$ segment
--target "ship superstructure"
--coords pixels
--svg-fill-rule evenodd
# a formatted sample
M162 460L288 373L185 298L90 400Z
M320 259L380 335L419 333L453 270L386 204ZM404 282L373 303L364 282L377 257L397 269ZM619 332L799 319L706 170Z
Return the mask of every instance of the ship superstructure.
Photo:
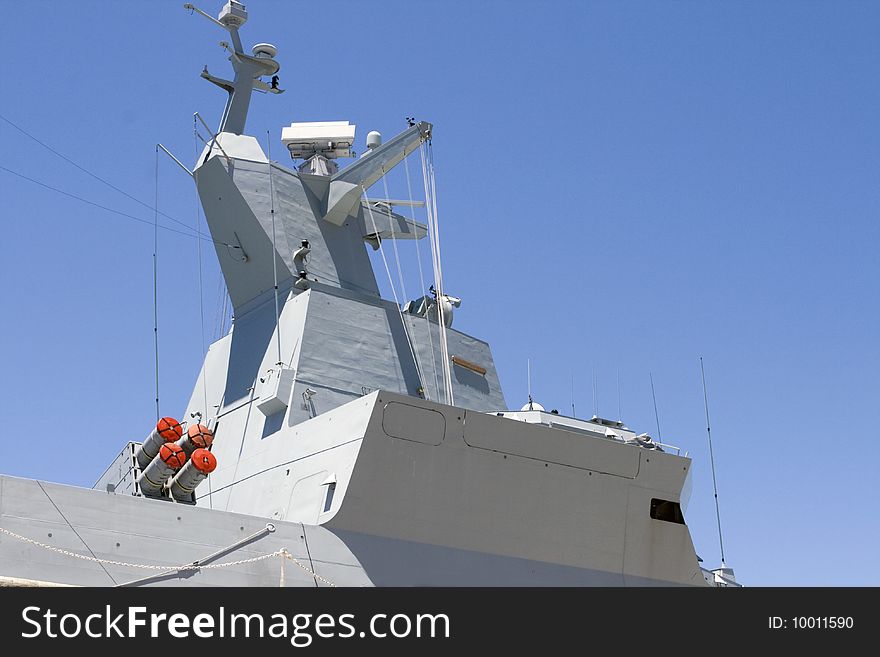
M202 77L228 93L221 123L191 170L234 311L233 329L209 348L188 404L178 418L163 418L144 442L127 442L92 490L0 477L0 577L78 585L222 584L279 585L278 561L289 564L284 585L724 585L733 573L701 569L681 509L691 460L616 421L564 417L532 407L508 411L488 343L453 328L452 315L462 300L445 293L440 267L430 147L432 124L415 120L389 141L371 131L363 155L355 156L356 128L345 121L294 123L282 129L281 139L294 161L289 165L271 161L256 138L244 132L252 92L282 93L276 47L262 42L246 53L238 31L248 18L243 4L228 1L217 20L194 8L227 32L232 81L203 70ZM434 266L432 286L416 300L383 300L368 252L402 239L429 241ZM399 201L367 191L415 152L420 156L426 199ZM426 225L402 212L424 202Z

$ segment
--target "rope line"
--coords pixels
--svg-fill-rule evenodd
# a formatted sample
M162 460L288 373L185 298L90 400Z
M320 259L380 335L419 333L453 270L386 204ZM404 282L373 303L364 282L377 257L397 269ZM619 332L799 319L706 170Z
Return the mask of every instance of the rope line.
M216 564L200 564L196 562L174 566L126 562L109 559L104 559L75 552L43 543L0 527L0 532L10 537L46 550L69 557L98 564L124 567L147 570L166 571L170 570L183 571L196 570L219 569L259 562L275 557L290 560L311 576L323 582L331 587L337 587L334 583L319 575L292 555L285 547L281 549L254 557Z
M150 570L186 570L217 569L260 561L273 557L282 556L283 549L255 557L217 564L209 564L201 565L197 562L176 566L134 563L100 558L82 554L46 544L18 534L0 526L0 532L29 544L69 557L95 563Z
M311 576L318 580L322 581L330 587L336 588L336 584L319 575L296 559L283 547L279 552L280 557L293 561L298 566Z

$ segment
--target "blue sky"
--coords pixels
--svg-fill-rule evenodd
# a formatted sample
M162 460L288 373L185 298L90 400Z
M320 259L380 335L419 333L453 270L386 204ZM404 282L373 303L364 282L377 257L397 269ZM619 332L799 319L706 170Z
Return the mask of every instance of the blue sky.
M242 40L277 44L283 96L254 96L248 129L281 158L280 127L294 121L347 119L358 125L359 142L371 128L393 137L409 115L433 122L446 289L464 299L455 327L490 341L509 405L519 407L526 398L526 358L532 358L532 393L545 406L567 412L574 396L578 416L592 415L595 371L600 415L618 416L617 371L623 420L638 431L656 431L648 374L654 377L663 439L694 457L694 492L686 515L698 552L710 566L719 562L698 357L706 363L727 561L749 585L879 585L873 562L880 546L872 454L880 426L880 310L878 294L880 215L880 4L865 2L355 2L287 3L251 0ZM0 172L4 239L0 390L4 420L0 472L90 486L126 440L143 438L153 419L151 228ZM156 141L189 163L193 160L192 112L198 110L215 126L223 106L223 93L197 76L205 63L217 76L228 74L219 30L182 10L180 2L0 2L6 27L0 83L1 113L77 163L149 204L153 202ZM163 414L180 414L189 396L206 343L215 337L222 297L212 245L203 244L204 288L199 295L196 241L165 230L160 235L160 343ZM152 212L85 175L0 120L0 166L152 222ZM164 157L159 170L159 209L192 226L197 219L193 185ZM418 296L418 277L411 249L403 260L409 297ZM390 180L391 196L407 196L400 172ZM200 334L200 295L207 315L204 339ZM198 5L215 15L221 2Z

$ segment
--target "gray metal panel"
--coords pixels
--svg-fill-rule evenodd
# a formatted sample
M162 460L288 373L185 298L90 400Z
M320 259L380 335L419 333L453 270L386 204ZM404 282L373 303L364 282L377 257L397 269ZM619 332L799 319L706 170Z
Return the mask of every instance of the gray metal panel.
M376 586L446 586L463 587L486 586L554 586L558 587L583 586L624 586L624 579L622 573L588 569L427 544L385 538L337 530L339 536L358 558ZM669 582L661 581L650 582L646 580L632 586L669 585Z
M231 332L210 345L195 383L190 400L183 414L179 419L184 420L192 419L191 413L202 413L202 423L206 424L212 419L216 417L224 400L232 339Z
M361 218L361 229L363 237L378 237L383 240L392 239L421 239L427 236L427 227L409 218L394 212L384 205L375 207L363 202L363 210L360 214Z
M683 582L695 586L702 586L705 582L696 559L691 537L687 525L650 518L651 498L657 496L655 492L634 487L628 491L627 522L628 529L625 540L624 553L625 585L634 586L643 578ZM680 557L687 554L687 560Z
M563 431L500 417L468 412L465 417L464 440L470 446L525 458L633 479L638 476L642 450L636 446L624 445L605 439Z
M283 581L286 586L369 586L374 584L385 586L564 586L619 585L625 583L621 574L392 539L295 523L275 522L276 532L241 548L214 563L223 563L262 555L286 547L301 564L318 575L320 580L292 561L275 558L228 568L157 577L142 585L251 586L277 586ZM34 481L0 476L0 525L20 534L72 552L132 563L171 565L197 560L261 529L265 522L246 516L102 493L55 484L39 484ZM0 534L0 576L91 586L111 586L153 575L154 571L111 565L103 566L59 554ZM666 581L627 575L625 582L630 585L669 585Z
M353 532L421 544L604 572L611 582L617 574L631 576L633 582L643 583L655 579L668 583L691 584L691 571L697 569L696 556L686 542L655 541L655 550L633 553L639 564L624 562L624 547L631 534L637 536L652 523L647 509L642 513L628 513L628 501L631 489L644 496L678 495L678 491L652 491L637 480L469 446L463 439L479 428L482 443L502 442L512 429L530 435L533 443L547 442L549 432L584 441L583 447L550 443L562 462L594 462L600 459L618 469L625 468L641 449L618 443L599 444L584 437L542 427L404 397L382 391L379 397L340 509L324 526L339 532ZM443 413L446 424L446 438L439 446L388 437L382 427L384 404L395 402ZM681 462L656 463L656 468L678 468ZM620 462L603 448L610 447L621 455ZM664 566L651 566L648 562L663 562ZM486 422L471 421L476 415Z
M213 447L218 463L217 469L197 492L199 505L284 520L311 521L315 519L291 515L302 509L292 497L293 488L301 479L323 471L335 474L337 480L336 495L332 512L336 511L344 495L375 400L376 394L350 402L344 407L325 412L312 419L290 426L285 424L277 431L264 437L260 432L263 416L250 404L244 404L222 418ZM322 515L322 521L330 516Z
M328 194L326 219L328 223L339 225L347 221L355 206L359 203L364 190L367 189L418 147L424 139L429 138L432 125L426 122L419 122L377 148L373 149L338 173L332 176Z
M225 158L214 157L195 170L194 174L206 218L213 238L217 243L215 247L233 305L237 308L273 287L272 243L260 220L253 213L225 167ZM285 264L283 258L278 258L276 268L279 282L291 278L292 274ZM241 245L242 249L229 248L223 244ZM231 166L233 170L238 161L233 159Z
M408 440L434 446L439 445L445 437L446 425L444 415L436 410L420 408L412 405L399 402L390 402L384 405L382 420L382 428L387 436L404 440Z
M228 406L236 401L253 394L252 388L260 372L265 371L263 363L274 333L276 321L274 304L271 298L242 316L236 316L232 330L229 360L224 395L224 405ZM284 298L281 302L283 311Z
M128 442L116 458L93 486L95 490L131 495L135 494L136 489L135 482L137 474L135 468L134 454L140 443Z
M455 404L460 407L481 411L502 410L507 408L489 344L450 327L447 331L447 341L450 356L458 356L486 368L486 373L482 375L450 363ZM406 312L404 316L422 374L423 383L428 399L437 401L445 397L442 370L442 357L440 348L438 323Z
M446 417L446 440L438 447L388 438L381 428L381 406L373 416L340 510L326 527L466 550L574 566L585 566L607 572L621 572L628 480L566 468L468 447L462 439L464 413L459 409L384 393L379 394L380 402L397 401L439 411Z
M387 302L369 303L332 294L332 290L320 291L313 289L303 340L297 378L299 382L324 386L361 395L361 388L393 390L416 396L419 383L413 361L399 315L394 304Z
M378 296L378 289L363 239L362 228L355 217L338 226L319 220L315 213L321 211L317 200L297 174L277 164L272 164L272 183L275 193L276 240L278 255L291 273L296 273L293 261L293 252L299 248L302 240L308 240L312 249L307 261L309 276L325 284L363 292L371 296ZM271 197L269 193L268 165L236 160L233 178L252 212L258 219L266 235L271 236Z
M0 476L0 526L16 533L52 546L88 556L129 563L173 566L198 560L233 544L265 527L265 519L154 500L109 494L94 490ZM156 571L109 564L102 565L64 555L0 534L0 575L88 586L112 586L156 574ZM277 522L275 532L246 545L219 559L216 563L236 561L266 554L285 548L306 567L333 574L336 584L362 586L370 582L355 558L333 534L319 527L310 528L308 549L303 524ZM144 585L251 586L279 586L282 558L273 557L262 561L216 569L204 569L152 580ZM284 583L288 586L316 586L315 578L291 561L286 561ZM332 571L330 564L340 564Z

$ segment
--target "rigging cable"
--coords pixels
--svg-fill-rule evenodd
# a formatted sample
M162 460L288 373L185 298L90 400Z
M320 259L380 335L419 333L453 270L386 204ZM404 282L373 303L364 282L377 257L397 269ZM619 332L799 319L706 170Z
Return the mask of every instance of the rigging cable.
M387 176L383 170L382 180L385 194L386 205L388 212L392 243L402 295L405 301L409 301L409 297L406 291L394 227L395 220L389 195L387 181ZM408 325L403 317L402 309L399 308L402 326L407 338L414 361L421 391L425 394L421 363L411 337Z
M598 387L598 377L597 372L595 366L593 366L592 373L593 395L593 404L594 410L593 414L595 418L599 417Z
M117 192L143 206L149 210L157 212L166 218L180 225L188 230L192 230L190 226L184 222L178 220L162 212L128 193L69 158L36 137L0 113L0 120L2 120L35 142L66 162ZM200 237L205 238L205 236L197 232Z
M407 343L413 357L414 361L416 361L415 351L405 324L401 307L392 276L390 270L376 223L374 217L371 206L367 198L365 189L362 183L361 187L363 203L367 208L379 248L380 255L383 262L400 319L403 325ZM419 381L419 386L424 388L420 373L417 367L417 374ZM383 178L385 173L383 168Z
M655 418L657 430L657 441L662 443L662 437L660 427L659 415L658 410L653 379L652 373L649 372L651 387L652 396Z
M157 265L158 243L158 226L159 168L159 148L157 144L155 151L155 165L154 176L155 198L153 266L153 292L154 344L155 370L155 394L156 414L157 424L160 417L159 394L159 356L158 333L158 276Z
M4 171L19 178L23 179L49 190L117 215L127 218L152 227L156 224L156 220L148 220L108 207L45 183L25 175L1 165L0 170ZM202 235L184 231L162 224L158 224L159 228L191 238L199 239L211 242L216 245L224 246L228 248L237 249L241 249L241 246L218 241ZM156 208L149 208L156 211ZM186 227L191 231L191 227Z
M269 131L267 129L267 159L270 193L270 209L272 232L272 260L274 292L274 301L276 325L275 330L277 338L277 367L282 366L280 324L279 297L278 275L277 268L276 230L275 211L275 198L273 177L272 173L271 150L271 139Z
M201 240L197 240L198 267L199 304L200 318L200 332L202 352L204 356L204 362L201 375L202 376L204 424L208 426L209 418L209 411L207 389L208 367L208 355L205 343L205 326L202 249ZM195 215L195 229L198 234L201 222L201 216L198 189L194 185ZM194 148L195 158L198 159L198 135L196 117L193 117Z
M385 194L386 205L389 217L389 224L390 228L392 245L394 253L399 283L404 300L409 300L406 290L400 260L394 228L394 218L388 190L387 179L387 175L383 168L382 180Z
M427 331L431 356L432 369L435 386L436 399L439 400L439 382L437 378L436 360L435 356L433 340L433 335L430 322L426 315L426 320L425 324ZM407 155L404 160L411 220L416 224L415 213L409 167L409 160ZM419 274L420 290L423 295L427 294L427 289L425 285L422 262L419 244L420 240L416 234L415 245Z
M716 516L719 538L721 558L721 568L726 567L723 545L718 495L713 451L711 437L711 431L709 417L709 411L707 390L703 362L703 358L700 357L701 376L703 389L708 441L710 454L710 461L712 473L713 488L716 511Z
M430 140L428 144L429 164L429 172L431 187L431 200L433 216L438 277L445 299L445 285L443 281L442 268L441 248L437 202L436 184L434 163L433 146ZM448 393L448 405L454 405L454 401L451 376L451 362L448 347L445 307L441 305L441 314L442 318L441 329L442 346L444 353L444 371Z
M420 147L420 151L422 163L423 183L425 188L426 204L430 239L432 250L432 262L434 271L436 302L438 321L438 330L440 338L441 362L445 391L445 402L449 405L454 405L452 390L449 362L448 344L446 338L445 313L443 309L443 287L439 253L439 235L436 214L436 203L432 193L436 186L430 181L434 171L429 165L424 142Z

